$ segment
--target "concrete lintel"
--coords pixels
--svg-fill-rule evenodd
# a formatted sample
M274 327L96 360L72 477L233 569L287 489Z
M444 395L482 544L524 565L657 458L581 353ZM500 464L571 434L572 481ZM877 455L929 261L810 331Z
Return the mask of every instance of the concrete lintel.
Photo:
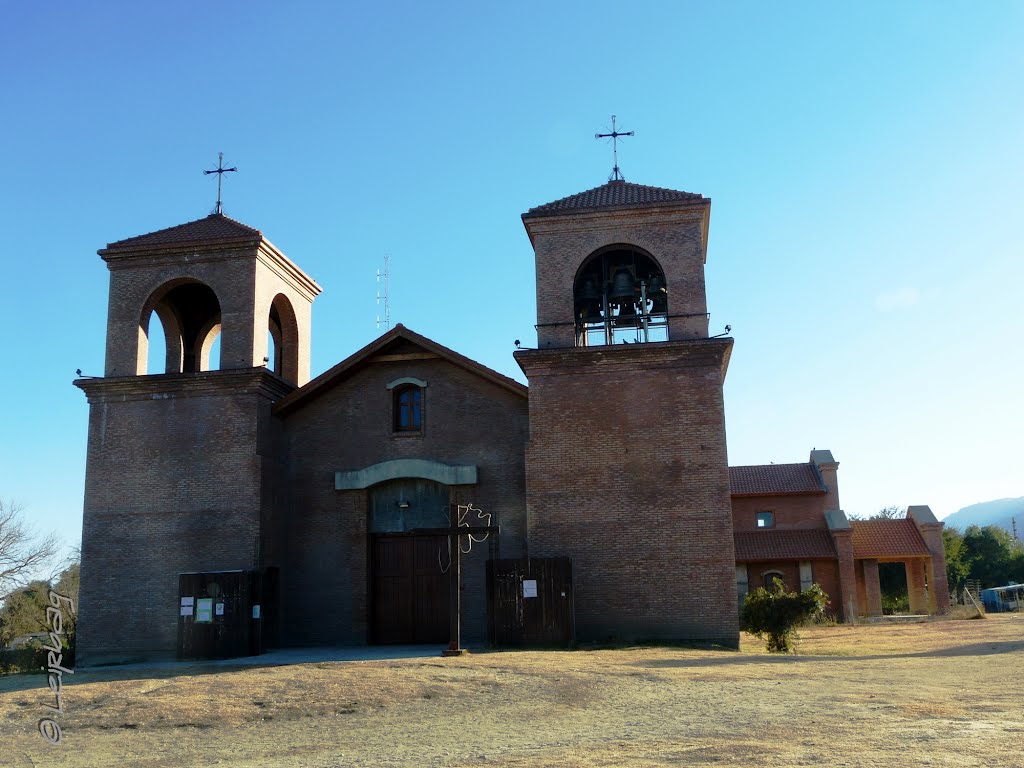
M426 381L413 377L401 377L390 382L386 385L386 389L390 390L405 384L411 384L425 389L428 386Z
M382 462L359 470L344 472L336 472L335 483L336 490L348 490L365 489L373 485L390 480L404 478L416 478L432 480L447 485L475 485L477 481L477 465L451 465L431 460L419 459L398 459Z

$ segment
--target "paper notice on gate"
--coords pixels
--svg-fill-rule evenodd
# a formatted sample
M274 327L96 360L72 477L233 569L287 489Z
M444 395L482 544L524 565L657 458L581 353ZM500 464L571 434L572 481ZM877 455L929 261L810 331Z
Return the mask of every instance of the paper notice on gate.
M523 598L536 598L538 594L537 589L537 580L523 580Z
M193 614L194 597L180 597L180 616L192 616Z

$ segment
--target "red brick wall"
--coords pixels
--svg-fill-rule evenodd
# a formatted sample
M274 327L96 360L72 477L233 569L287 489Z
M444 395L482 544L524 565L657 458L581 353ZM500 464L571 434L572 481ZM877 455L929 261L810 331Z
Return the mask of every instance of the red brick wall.
M500 553L502 557L519 557L525 550L525 448L528 416L526 398L440 358L369 363L340 383L283 418L290 469L284 515L288 521L287 557L282 574L285 602L282 608L289 644L360 643L368 641L368 583L367 490L335 491L335 472L359 470L384 461L405 458L427 459L449 464L472 464L478 466L478 485L450 487L452 501L469 502L495 516L493 521L501 526ZM486 638L485 564L489 545L477 544L463 562L463 630L466 641L478 642ZM424 428L421 436L395 435L392 429L391 392L385 385L403 376L426 380L423 409Z
M529 555L572 557L577 634L581 639L634 638L702 639L733 645L738 642L735 571L722 392L725 363L733 341L727 339L576 349L520 351L515 355L530 381L530 440L527 452Z
M827 523L824 515L826 495L814 495L773 496L755 497L732 497L732 505L733 525L735 530L756 530L756 512L771 511L775 513L775 527L779 529L788 529L827 528Z

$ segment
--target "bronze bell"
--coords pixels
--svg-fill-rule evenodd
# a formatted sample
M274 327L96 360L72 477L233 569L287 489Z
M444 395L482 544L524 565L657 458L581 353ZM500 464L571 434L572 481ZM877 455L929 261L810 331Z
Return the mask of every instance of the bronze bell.
M576 298L580 302L600 302L601 295L594 277L588 277L585 281Z
M647 290L648 296L652 298L657 294L662 294L666 293L666 287L664 278L660 275L653 275L647 282Z
M615 274L613 278L611 290L609 294L609 301L616 304L624 305L632 305L635 301L635 286L633 278L629 270L621 267Z

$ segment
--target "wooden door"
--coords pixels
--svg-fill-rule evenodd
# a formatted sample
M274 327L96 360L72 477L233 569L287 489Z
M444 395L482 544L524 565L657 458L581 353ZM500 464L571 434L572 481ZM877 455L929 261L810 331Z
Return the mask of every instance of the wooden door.
M401 534L373 536L372 551L372 584L373 638L375 642L385 644L442 644L448 642L449 616L448 575L441 572L437 554L442 553L442 562L447 563L446 539L442 537Z

